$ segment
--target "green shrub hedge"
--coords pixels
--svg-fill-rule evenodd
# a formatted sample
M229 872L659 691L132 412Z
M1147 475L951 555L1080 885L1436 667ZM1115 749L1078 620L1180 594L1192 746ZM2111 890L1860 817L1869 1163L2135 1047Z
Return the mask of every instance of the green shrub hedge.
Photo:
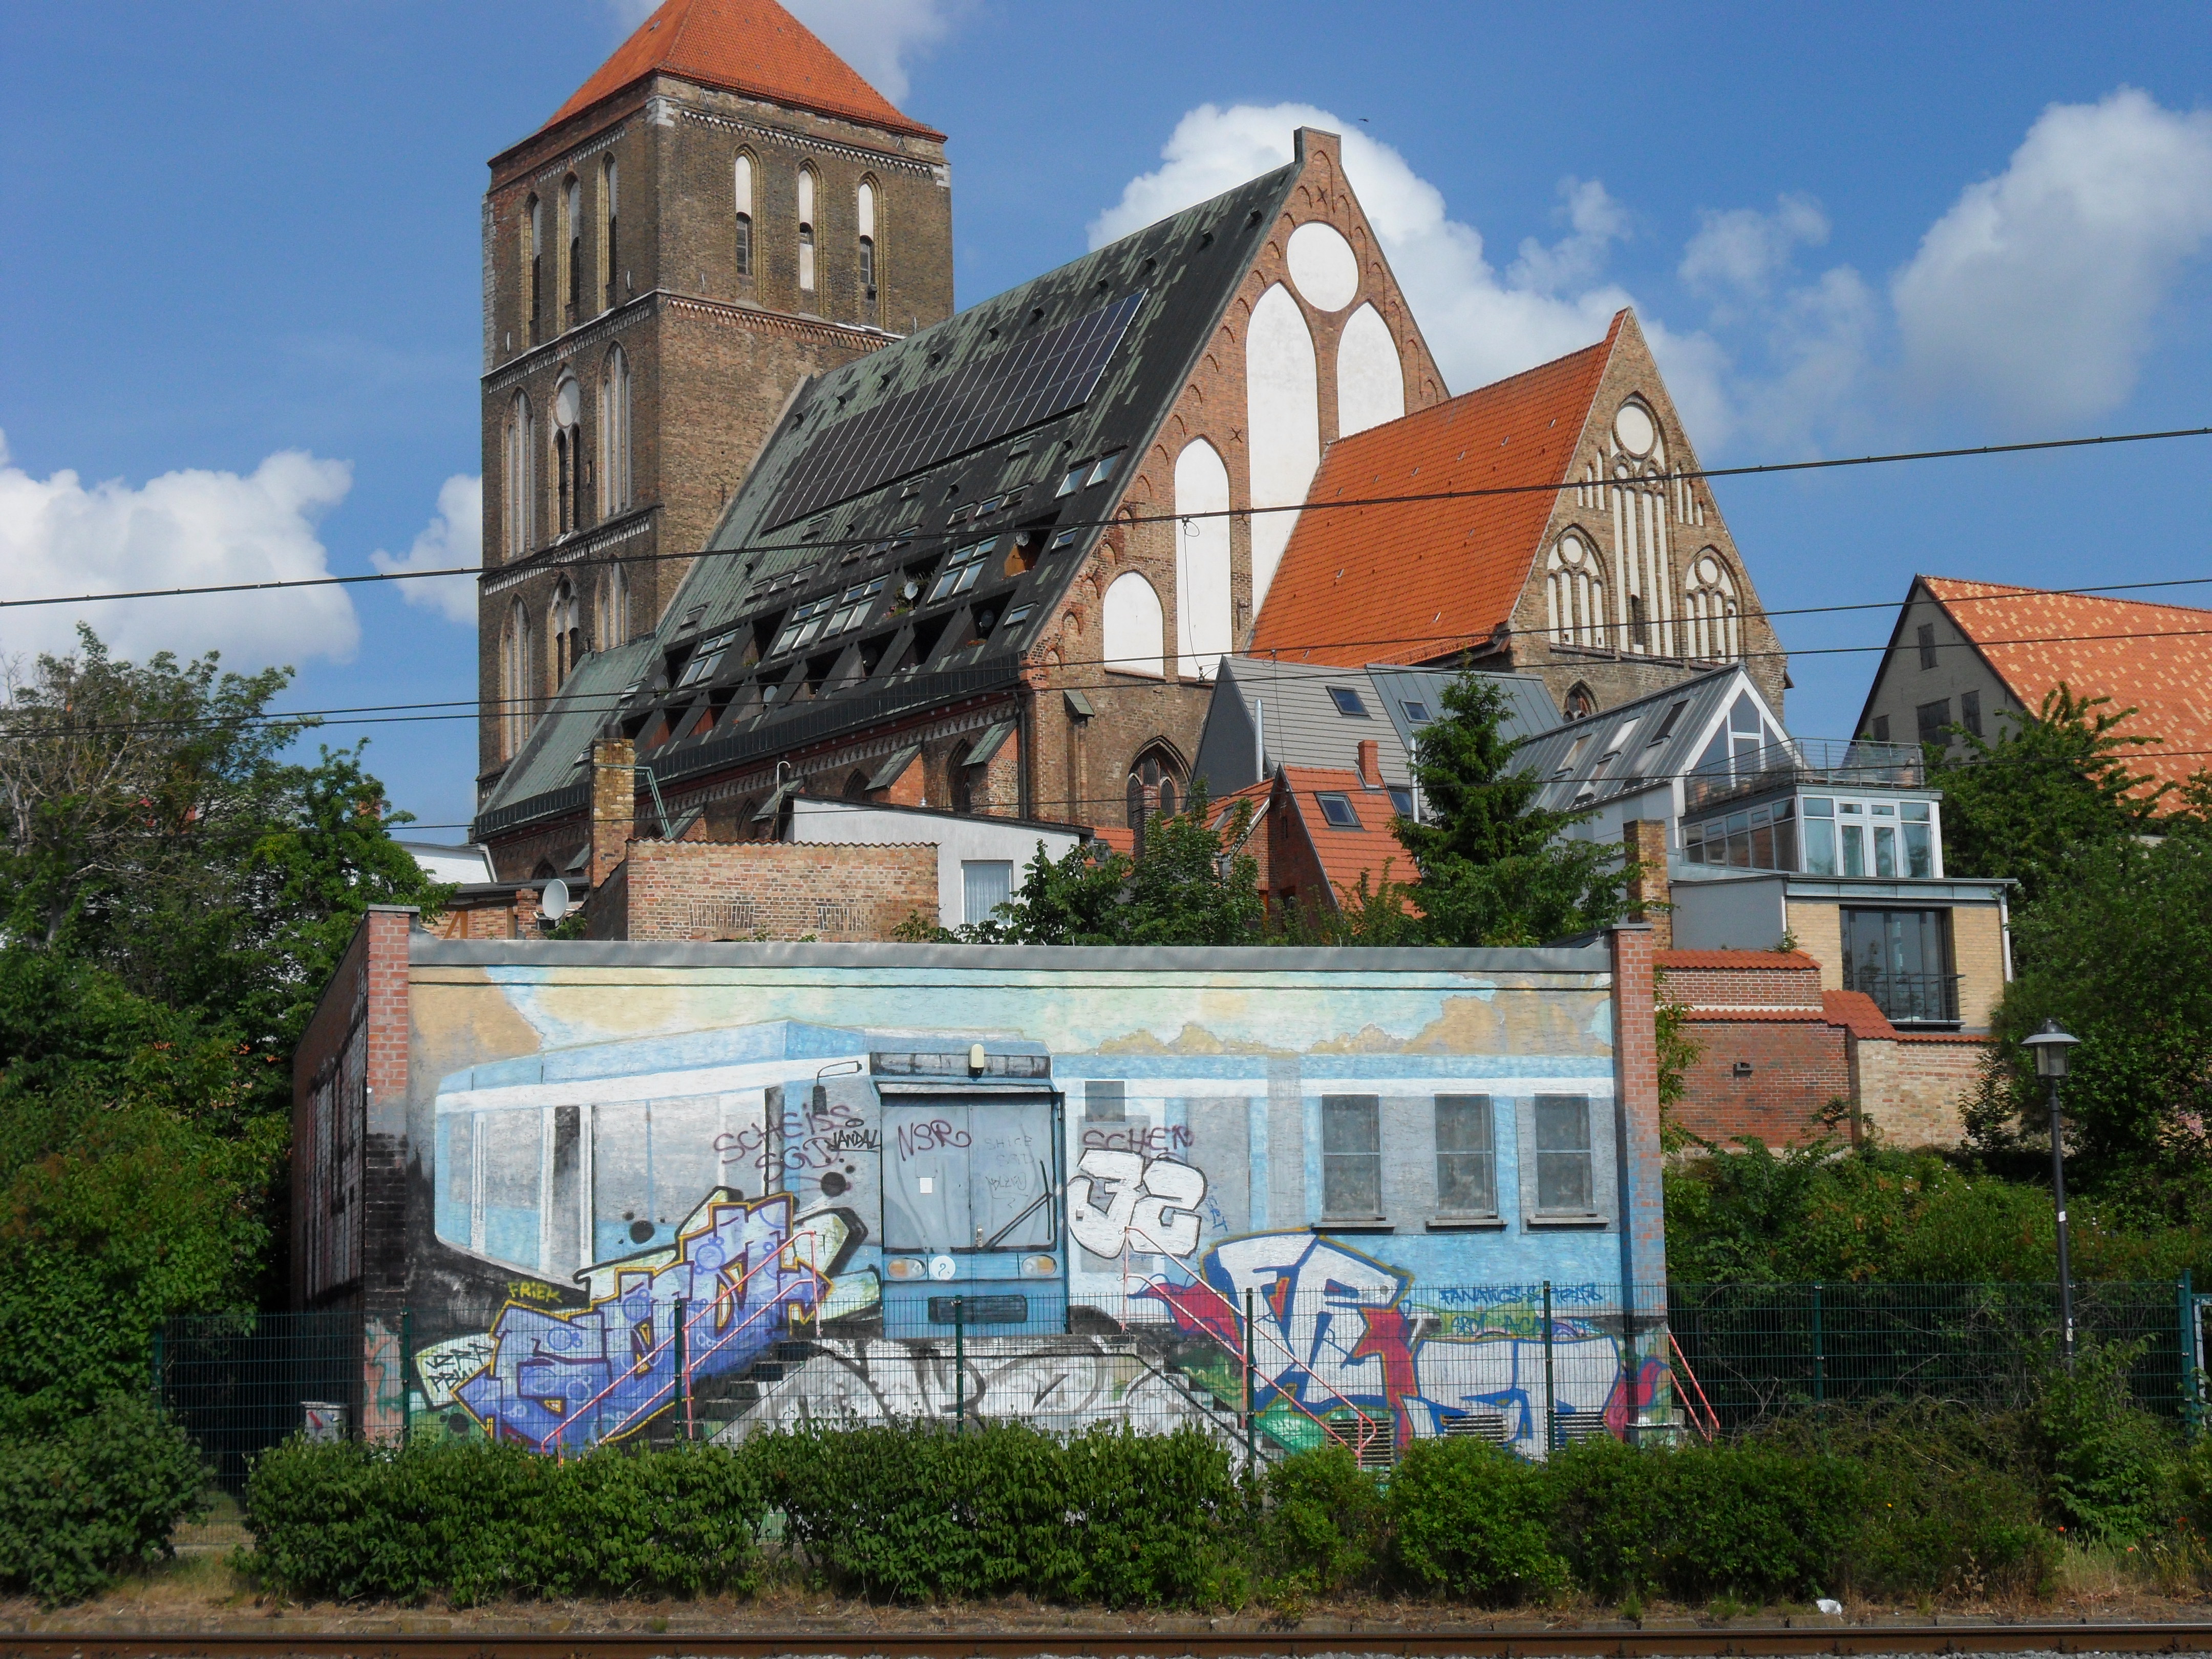
M120 1571L166 1558L175 1524L204 1510L206 1476L197 1449L187 1437L142 1397L120 1395L101 1401L93 1413L50 1437L0 1441L0 1590L33 1595L49 1606L81 1599L106 1587Z
M874 1425L767 1434L734 1447L600 1451L560 1464L514 1447L447 1443L396 1453L351 1444L288 1444L256 1464L246 1504L264 1577L287 1591L344 1599L665 1594L750 1590L760 1578L762 1524L777 1512L791 1564L818 1583L866 1596L923 1602L1021 1594L1063 1603L1206 1606L1377 1590L1498 1606L1544 1600L1574 1586L1609 1599L1800 1600L1854 1590L1875 1596L2046 1589L2058 1559L2057 1527L2081 1500L2084 1477L2043 1448L2044 1415L1998 1419L1925 1402L1875 1412L1808 1413L1736 1443L1666 1449L1594 1439L1536 1465L1476 1441L1421 1439L1381 1479L1334 1447L1285 1459L1254 1486L1236 1476L1230 1450L1194 1430L1159 1437L1103 1427L1066 1438L1019 1425ZM2173 1512L2212 1502L2212 1449L2158 1489Z
M246 1523L256 1540L255 1569L274 1586L343 1600L386 1598L410 1602L440 1592L461 1607L500 1595L561 1597L751 1590L763 1504L753 1462L739 1452L701 1445L636 1455L612 1449L558 1462L516 1446L477 1443L431 1443L398 1451L354 1443L293 1442L257 1461L246 1490Z

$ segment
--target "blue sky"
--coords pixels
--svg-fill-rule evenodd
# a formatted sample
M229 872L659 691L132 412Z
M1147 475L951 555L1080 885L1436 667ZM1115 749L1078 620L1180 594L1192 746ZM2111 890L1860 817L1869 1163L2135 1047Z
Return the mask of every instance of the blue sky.
M1081 252L1096 239L1267 165L1303 108L1324 112L1356 139L1346 162L1455 392L1594 339L1614 303L1636 303L1708 465L2211 422L2211 41L2200 6L1480 7L966 0L814 0L794 7L911 112L951 133L959 299L966 304ZM0 247L10 318L0 337L0 593L191 583L234 571L303 574L474 557L481 191L486 157L537 126L643 14L638 0L246 4L76 3L0 11ZM1916 569L2040 585L2169 580L2206 574L2208 440L2121 450L1723 483L1717 495L1769 608L1894 600ZM473 609L408 583L301 595L85 609L130 653L220 644L235 665L295 662L299 708L471 698L475 690ZM1790 725L1813 736L1847 732L1868 682L1890 617L1880 611L1778 619L1793 656ZM371 765L427 824L466 818L474 729L462 720L369 726ZM17 654L67 636L62 611L0 611L0 653Z

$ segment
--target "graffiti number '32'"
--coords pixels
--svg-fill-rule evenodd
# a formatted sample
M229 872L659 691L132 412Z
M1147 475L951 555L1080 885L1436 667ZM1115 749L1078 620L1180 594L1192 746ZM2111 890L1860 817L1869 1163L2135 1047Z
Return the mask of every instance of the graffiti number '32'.
M1197 1249L1201 1225L1195 1211L1207 1190L1204 1172L1193 1166L1163 1158L1148 1162L1137 1153L1093 1149L1085 1152L1066 1187L1070 1232L1085 1249L1099 1256L1117 1256L1126 1249L1182 1256Z

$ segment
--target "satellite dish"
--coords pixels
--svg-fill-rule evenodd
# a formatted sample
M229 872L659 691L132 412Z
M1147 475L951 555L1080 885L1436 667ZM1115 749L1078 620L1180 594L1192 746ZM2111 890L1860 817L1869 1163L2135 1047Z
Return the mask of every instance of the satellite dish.
M556 878L548 883L539 896L539 907L544 921L557 924L568 915L570 908L570 895L564 879Z

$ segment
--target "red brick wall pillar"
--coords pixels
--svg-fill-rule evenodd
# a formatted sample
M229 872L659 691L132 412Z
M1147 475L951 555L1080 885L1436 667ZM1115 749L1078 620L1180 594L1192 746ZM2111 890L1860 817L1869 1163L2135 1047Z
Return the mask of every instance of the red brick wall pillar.
M636 799L635 744L628 738L602 738L592 743L592 778L588 873L590 884L596 890L624 857L635 830Z
M1628 1285L1638 1287L1663 1285L1666 1273L1655 1018L1655 949L1652 927L1646 922L1626 922L1613 929L1609 937L1613 962L1613 1008L1618 1102L1616 1124L1621 1198L1622 1277Z
M1632 918L1650 924L1656 950L1672 949L1670 896L1666 828L1664 821L1632 820L1624 824L1625 854L1629 870L1626 893Z

